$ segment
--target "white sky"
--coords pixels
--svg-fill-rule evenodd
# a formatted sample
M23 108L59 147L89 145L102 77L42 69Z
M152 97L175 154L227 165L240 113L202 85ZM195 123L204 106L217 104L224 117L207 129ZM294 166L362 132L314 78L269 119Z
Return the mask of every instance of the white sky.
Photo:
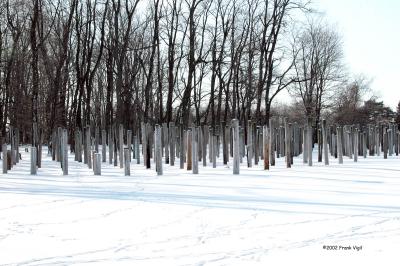
M365 74L365 76L373 78L371 87L384 103L395 110L400 98L400 0L313 0L313 4L317 9L325 12L328 21L338 26L338 30L343 38L345 56L345 60L348 65L350 72L356 74Z

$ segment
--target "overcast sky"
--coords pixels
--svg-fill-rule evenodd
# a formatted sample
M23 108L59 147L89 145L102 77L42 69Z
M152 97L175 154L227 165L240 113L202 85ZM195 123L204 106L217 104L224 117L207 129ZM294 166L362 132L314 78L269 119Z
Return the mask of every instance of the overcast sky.
M313 0L313 5L318 9L325 12L328 21L338 26L338 30L343 37L345 60L349 67L350 73L360 74L364 74L368 77L373 78L372 88L384 102L395 110L397 105L400 100L400 6L400 0Z

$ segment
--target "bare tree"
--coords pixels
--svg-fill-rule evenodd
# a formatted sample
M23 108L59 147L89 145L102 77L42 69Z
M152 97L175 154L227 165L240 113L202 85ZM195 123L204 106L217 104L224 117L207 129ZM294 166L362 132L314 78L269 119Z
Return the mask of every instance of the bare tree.
M180 60L181 59L177 59L177 37L179 29L179 19L182 7L182 1L174 0L172 2L168 1L169 9L169 15L166 15L166 27L168 43L168 58L167 56L168 64L168 87L166 107L166 122L168 123L172 121L172 106L174 89L176 84L176 78L175 71L177 63L179 68Z
M340 56L340 40L335 45L335 36L329 28L317 23L303 27L293 46L287 45L289 29L298 27L294 13L298 10L308 12L308 2L304 0L243 0L223 1L199 0L143 1L138 13L139 0L34 0L30 2L19 0L4 0L0 4L0 131L4 137L8 124L21 127L28 137L33 122L39 122L48 137L57 126L68 127L71 135L75 127L90 125L109 130L114 123L122 124L136 132L141 122L158 123L175 121L185 125L211 123L213 130L231 118L238 118L242 125L250 119L262 123L269 122L271 104L279 93L289 87L303 103L307 114L315 117L318 124L321 111L326 105L325 100L339 75ZM28 107L32 112L21 112L21 105Z
M294 65L296 78L296 84L293 89L296 95L301 97L305 110L306 117L314 119L316 127L319 123L321 114L326 98L339 83L343 77L343 69L342 60L343 56L342 49L342 42L337 32L331 26L320 20L311 20L301 32L299 36L293 44L293 54L295 57Z

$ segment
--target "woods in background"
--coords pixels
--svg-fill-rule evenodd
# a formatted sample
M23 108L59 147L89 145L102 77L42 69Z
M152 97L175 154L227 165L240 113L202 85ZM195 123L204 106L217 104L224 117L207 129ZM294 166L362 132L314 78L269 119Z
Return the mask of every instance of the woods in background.
M31 0L2 0L0 5L0 132L3 137L9 124L26 132L25 141L29 141L33 123L37 122L45 137L49 137L53 129L60 126L71 130L91 125L107 130L114 124L123 124L125 128L138 129L141 122L158 123L177 122L185 126L207 124L214 128L222 122L237 118L242 126L250 120L263 124L268 123L273 101L281 91L288 89L296 96L301 98L303 119L310 116L317 125L331 90L348 87L342 83L344 75L340 36L323 21L299 23L298 17L311 15L312 11L308 2L297 0L169 0L154 0L141 2L137 0Z

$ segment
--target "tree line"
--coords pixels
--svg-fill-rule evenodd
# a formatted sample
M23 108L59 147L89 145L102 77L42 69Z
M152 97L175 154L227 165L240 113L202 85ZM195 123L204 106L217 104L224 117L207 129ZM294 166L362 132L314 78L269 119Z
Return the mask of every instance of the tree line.
M299 101L304 116L312 117L317 125L331 93L348 87L342 84L344 79L342 45L340 35L321 18L316 18L310 2L299 0L152 0L148 1L130 0L2 0L0 6L0 131L5 137L8 124L20 128L22 132L30 132L33 123L37 123L47 138L56 127L72 129L92 125L108 130L112 124L123 124L125 128L138 128L141 122L157 123L180 122L183 126L209 124L213 130L222 122L237 118L243 126L250 120L267 124L273 112L271 108L276 95L287 89Z

